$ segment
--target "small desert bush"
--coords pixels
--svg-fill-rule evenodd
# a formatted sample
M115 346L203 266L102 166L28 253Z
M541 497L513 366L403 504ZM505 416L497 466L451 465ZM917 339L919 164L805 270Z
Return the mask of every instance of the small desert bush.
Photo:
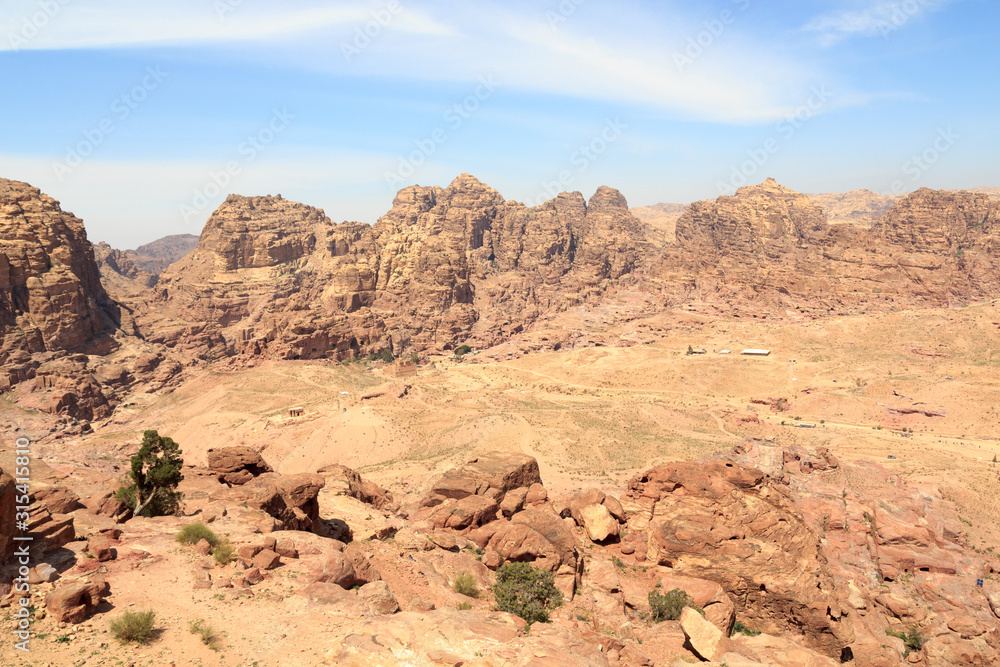
M754 636L762 634L762 631L758 630L751 629L739 621L735 621L733 628L733 634L740 633L750 636Z
M187 545L194 545L204 538L213 548L219 542L218 538L213 531L202 523L198 522L184 525L176 535L176 539L179 543Z
M231 562L235 557L235 548L226 538L220 538L212 548L211 554L216 562L222 565L225 565Z
M194 634L198 635L199 639L207 646L214 650L218 651L220 640L214 628L207 624L204 620L199 619L190 622L189 627L189 631Z
M648 595L648 601L651 608L653 621L657 623L669 620L679 620L683 607L690 607L700 613L704 613L702 609L693 604L693 599L685 591L675 588L662 595L658 590L651 590Z
M908 655L910 651L920 651L926 640L917 626L912 626L908 632L898 631L886 627L886 634L903 640Z
M476 578L470 573L464 572L456 575L453 585L453 589L458 593L467 597L476 598L480 597L480 591L478 587Z
M456 609L463 611L472 609L472 605L469 601L464 601L456 604Z
M137 612L127 611L110 623L110 630L112 635L121 642L147 643L154 635L155 612L151 610Z
M499 610L517 615L530 624L536 622L548 622L550 610L562 605L562 593L554 586L554 578L551 572L534 567L527 563L514 562L498 567L496 584L491 587Z

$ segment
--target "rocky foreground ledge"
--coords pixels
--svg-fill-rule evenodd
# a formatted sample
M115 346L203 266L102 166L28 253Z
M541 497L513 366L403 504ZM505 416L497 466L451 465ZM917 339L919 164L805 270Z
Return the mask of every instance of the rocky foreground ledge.
M239 633L258 616L280 621L281 637L247 635L245 644L267 656L263 641L305 652L297 664L631 665L716 664L739 665L1000 665L1000 594L994 570L966 546L958 518L945 501L917 490L873 462L842 463L825 450L811 451L748 439L729 451L706 460L657 466L633 478L619 496L591 488L567 497L550 497L533 457L498 453L474 459L430 484L422 498L401 507L390 494L341 465L301 475L277 475L252 449L230 448L210 452L208 467L185 470L186 517L134 518L87 474L62 474L38 463L32 505L33 529L46 535L30 577L45 605L37 604L34 633L73 637L66 645L37 639L36 649L56 661L91 648L91 664L119 648L105 633L108 621L137 596L164 610L163 623L186 626L185 614L212 608L237 651ZM495 610L489 589L502 562L525 561L552 572L565 600L548 623L527 624L516 616ZM234 560L221 566L208 556L207 544L182 548L173 538L180 528L198 520L233 542ZM686 607L677 621L653 622L649 593L683 589L704 615ZM471 575L482 594L476 599L453 590L458 575ZM9 507L14 492L10 475L0 474L0 507ZM8 565L0 586L1 606L12 604L11 571ZM10 525L0 522L0 548L6 559L12 547ZM891 635L911 633L915 627L924 641L918 646ZM182 651L181 643L163 641L149 650ZM185 665L183 654L167 657Z

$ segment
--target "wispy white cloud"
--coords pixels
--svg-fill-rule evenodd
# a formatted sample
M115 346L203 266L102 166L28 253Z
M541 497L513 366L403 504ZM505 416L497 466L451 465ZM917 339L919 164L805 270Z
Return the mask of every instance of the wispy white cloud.
M175 0L167 7L125 0L75 0L65 3L22 48L47 49L136 47L150 45L225 45L237 56L251 61L358 76L413 81L474 82L484 75L494 75L506 89L647 107L682 117L734 123L770 122L794 110L814 83L830 79L773 44L753 37L752 5L743 11L732 11L721 32L706 35L705 21L662 10L651 23L649 10L626 0L610 9L587 4L554 27L538 4L485 1L470 6L449 0L426 2L397 0L393 3L339 3L329 8L301 0L291 0L280 5L230 1ZM37 0L15 0L0 22L0 50L12 48L9 38L38 12ZM677 61L696 40L703 44L691 64L680 68ZM214 5L237 5L220 17ZM368 26L373 37L355 39ZM386 23L389 5L398 8ZM347 58L344 50L363 45Z
M957 0L866 0L862 3L854 2L854 7L819 15L803 26L803 30L817 34L822 46L831 46L845 39L856 36L886 36L902 28L911 21L928 13L940 10Z
M54 0L42 4L35 0L13 0L6 3L0 22L0 51L21 49L48 50L196 44L274 40L332 29L342 29L346 35L354 28L365 29L368 23L375 23L379 31L389 30L430 35L448 35L451 29L418 11L404 8L398 2L393 4L400 10L391 12L382 5L363 3L337 3L333 6L318 6L314 3L293 0L277 5L263 6L240 0L218 0L214 2L190 0L173 0L167 5L135 2L131 0Z

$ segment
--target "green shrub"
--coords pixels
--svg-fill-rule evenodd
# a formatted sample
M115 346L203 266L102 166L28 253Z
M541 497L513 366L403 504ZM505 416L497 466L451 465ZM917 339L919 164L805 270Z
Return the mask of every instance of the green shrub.
M477 598L481 595L478 587L476 578L472 574L464 572L456 575L453 585L453 589L458 593L473 598Z
M468 610L472 609L472 605L469 601L464 601L457 604L456 607L457 610Z
M917 626L911 626L909 632L898 631L891 628L886 628L886 635L898 638L903 641L906 648L906 654L908 655L910 651L919 651L925 642L925 639Z
M455 350L454 355L460 357L472 352L472 348L467 344L463 344Z
M220 650L220 639L213 628L204 621L200 619L189 622L189 629L190 632L199 636L200 640L211 649L216 651Z
M197 522L184 525L176 536L176 541L186 545L193 545L198 543L201 539L205 539L213 549L219 543L219 539L214 532L202 523Z
M648 595L648 601L651 608L653 621L657 623L668 620L676 620L680 618L681 612L684 607L690 607L700 613L704 613L702 609L693 604L693 599L685 591L675 588L662 595L658 590L651 590Z
M137 612L127 611L110 623L110 632L117 639L122 642L148 643L154 634L155 612L151 610Z
M563 596L554 584L554 578L551 572L536 568L527 563L516 562L503 564L497 571L497 581L491 588L499 610L517 615L530 624L536 622L549 622L549 611L561 605Z
M754 630L749 628L739 621L735 621L733 628L733 633L741 633L750 636L754 636L762 634L762 631L758 630Z
M225 565L229 563L234 559L236 549L227 539L221 538L213 547L211 552L213 557L216 562L222 565Z

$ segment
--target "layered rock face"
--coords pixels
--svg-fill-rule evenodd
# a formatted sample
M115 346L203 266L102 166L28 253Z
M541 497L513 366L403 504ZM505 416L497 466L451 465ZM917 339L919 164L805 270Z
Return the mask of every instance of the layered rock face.
M197 249L160 276L158 304L139 325L167 346L187 346L207 357L236 353L281 358L342 358L388 349L450 349L468 341L486 346L505 340L542 316L597 298L636 266L641 229L620 192L602 187L587 203L579 193L565 194L535 209L510 201L469 175L461 175L446 188L412 186L398 192L391 210L372 227L354 223L335 224L320 210L276 197L230 197L208 220Z
M733 197L722 196L713 201L696 202L678 219L676 231L678 243L685 246L709 246L743 256L758 256L774 245L795 245L819 238L828 228L827 219L823 210L804 195L789 189L768 178L762 184L740 188Z
M977 250L988 253L995 251L1000 241L1000 206L986 195L962 191L938 191L922 188L916 192L904 198L877 223L874 231L887 242L915 252L939 254L956 254L960 251Z
M61 210L59 203L28 184L0 178L0 392L8 391L17 386L26 406L86 419L110 413L108 402L88 365L86 354L105 354L119 345L112 336L118 329L121 310L108 296L102 286L92 247L88 240L81 220Z
M997 294L998 248L997 218L1000 205L979 193L920 190L905 197L869 229L860 225L827 225L822 211L803 195L779 186L770 179L760 185L742 188L733 196L694 204L677 222L677 245L667 249L658 260L651 260L650 271L664 280L672 299L720 300L735 312L748 311L778 314L793 311L812 316L863 311L868 309L931 306L978 299Z
M102 288L92 249L80 219L61 210L58 202L25 183L0 178L0 334L3 342L0 348L0 365L23 360L24 354L79 349L116 329L115 307Z

